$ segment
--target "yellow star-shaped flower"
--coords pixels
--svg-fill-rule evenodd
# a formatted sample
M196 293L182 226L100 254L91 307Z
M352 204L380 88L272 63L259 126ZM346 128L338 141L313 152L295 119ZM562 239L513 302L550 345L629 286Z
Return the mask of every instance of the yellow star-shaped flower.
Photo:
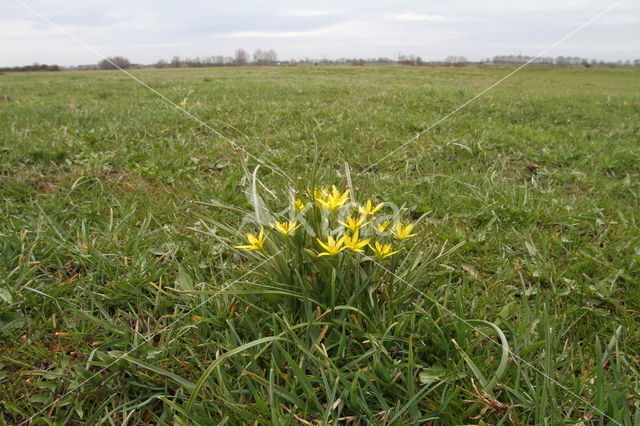
M366 204L363 206L359 207L359 210L362 215L366 217L372 216L377 212L382 209L383 205L382 203L374 207L370 199L368 199Z
M363 216L358 219L353 219L355 218L349 217L347 219L347 223L346 223L339 221L339 223L348 229L352 232L355 232L362 227L370 223L371 222L365 222L366 218L367 217Z
M332 236L328 236L327 243L322 242L320 239L316 238L316 239L319 244L325 251L318 254L318 257L325 256L335 256L346 249L347 247L343 245L344 243L344 237L339 238L336 242Z
M305 206L304 202L303 201L299 199L295 199L293 203L295 208L296 212L300 212L304 210Z
M295 222L275 222L272 226L282 234L285 236L289 236L301 225Z
M321 187L314 190L314 200L317 201L325 198L328 194L328 187L324 186Z
M364 252L363 248L369 243L370 239L359 240L359 234L357 230L356 230L351 237L345 236L343 240L346 247L355 252Z
M386 221L380 223L376 225L375 224L375 228L378 232L382 232L381 233L386 231L388 227L391 222L390 220L386 220Z
M254 250L259 251L263 249L264 243L266 239L266 234L265 236L264 231L261 227L259 234L257 236L253 234L249 233L245 234L249 244L243 245L233 246L236 248L246 250Z
M393 255L394 254L399 252L400 250L392 251L392 244L383 244L379 242L375 242L373 246L369 245L372 250L374 254L379 260L383 260Z
M410 233L414 226L414 224L411 224L403 225L402 222L398 221L393 231L392 232L395 236L396 238L400 240L409 238L417 235L417 233L412 234Z
M316 200L320 206L328 210L336 211L345 205L349 199L349 192L348 188L343 194L338 190L334 184L331 193L325 193L324 191L320 191L326 195L322 197L315 196ZM316 194L318 191L316 189Z

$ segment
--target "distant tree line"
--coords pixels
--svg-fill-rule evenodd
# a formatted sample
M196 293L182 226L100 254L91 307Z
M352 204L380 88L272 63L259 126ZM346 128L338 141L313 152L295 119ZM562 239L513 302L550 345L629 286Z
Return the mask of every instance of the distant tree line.
M406 55L400 54L397 59L397 63L403 65L409 65L418 66L423 64L422 58L419 56L410 55Z
M237 49L233 56L227 56L217 55L200 58L201 57L189 58L181 58L175 55L170 62L163 59L161 59L152 65L157 68L187 68L210 67L233 66L258 65L266 66L279 64L276 50L270 49L268 50L256 49L252 56L252 61L250 55L245 49Z
M640 67L640 59L611 61L566 56L548 57L535 57L523 55L500 55L476 61L469 61L465 56L449 56L441 61L425 61L420 56L399 54L395 60L387 57L369 58L362 58L314 59L310 58L285 60L278 60L277 52L272 49L265 50L257 48L252 54L241 48L235 51L233 56L214 55L205 57L185 58L175 56L169 61L162 59L153 64L145 65L132 63L129 59L123 56L112 56L104 59L97 64L66 67L36 63L32 65L0 68L0 72L39 71L80 70L94 70L99 69L108 70L138 68L185 68L239 66L270 66L277 65L284 66L307 65L350 65L354 66L375 65L430 66L444 66L461 67L469 65L521 65L529 63L532 65L570 67L580 66L587 67Z
M606 61L602 60L577 57L562 56L552 57L535 57L520 55L504 55L502 56L494 56L493 59L486 59L483 63L496 64L505 64L516 65L528 63L540 65L553 66L581 66L588 67L595 66L622 67L640 67L640 59L621 61L623 60L613 61Z
M121 56L110 57L106 58L99 62L98 67L100 69L108 70L119 69L126 69L131 68L132 64L128 58Z
M61 67L57 65L38 64L36 63L34 64L25 66L7 67L0 67L0 72L25 72L46 71L60 71Z
M363 58L315 59L307 58L296 60L284 60L278 61L277 54L274 50L267 50L257 49L252 56L244 49L236 49L234 56L213 56L202 58L181 58L176 56L170 61L160 60L151 66L159 68L205 67L259 65L350 65L357 66L372 65L395 64L407 66L449 66L460 67L470 65L521 65L527 63L534 65L553 66L576 66L593 67L597 66L614 67L640 67L640 59L621 61L606 61L602 60L563 56L554 57L536 57L521 55L502 55L471 62L465 56L449 56L442 61L425 61L420 56L399 54L395 60L387 57L371 58Z

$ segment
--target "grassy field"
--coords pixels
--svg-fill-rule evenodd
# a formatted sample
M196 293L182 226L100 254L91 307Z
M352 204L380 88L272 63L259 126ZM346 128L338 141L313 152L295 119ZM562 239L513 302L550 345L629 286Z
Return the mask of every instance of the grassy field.
M0 76L0 118L0 423L12 424L412 424L640 424L640 70L527 68L381 162L377 161L511 70L504 68L368 68L294 67L167 70L137 70L132 73L174 102L186 101L186 109L235 143L226 142L121 72L15 73ZM244 160L251 171L258 163L261 183L280 195L269 202L282 209L287 188L316 182L346 186L350 174L356 198L394 202L413 220L425 214L411 250L395 255L398 271L416 269L402 260L423 252L426 259L406 286L392 273L377 278L389 288L403 288L371 312L345 308L330 315L310 311L301 319L282 297L275 298L263 287L274 280L250 257L222 242L243 243L224 226L252 233L239 212L190 203L195 200L249 208ZM456 247L451 253L436 259L436 253Z

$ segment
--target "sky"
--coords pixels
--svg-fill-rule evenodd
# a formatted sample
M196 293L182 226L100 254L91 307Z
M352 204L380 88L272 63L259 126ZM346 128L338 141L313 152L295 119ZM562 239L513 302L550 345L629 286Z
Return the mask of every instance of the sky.
M231 56L238 47L251 53L256 49L275 49L280 60L309 58L320 59L388 57L394 59L401 55L415 55L427 60L442 60L451 54L474 60L506 54L536 55L617 2L617 0L452 0L448 1L416 0L381 1L377 0L265 1L249 0L223 1L217 0L110 0L1 0L0 5L0 66L28 65L35 62L62 65L95 64L106 56L125 56L135 63L150 64L162 58L169 60L175 55L182 57ZM608 60L640 59L640 0L623 0L620 4L542 56L575 56Z

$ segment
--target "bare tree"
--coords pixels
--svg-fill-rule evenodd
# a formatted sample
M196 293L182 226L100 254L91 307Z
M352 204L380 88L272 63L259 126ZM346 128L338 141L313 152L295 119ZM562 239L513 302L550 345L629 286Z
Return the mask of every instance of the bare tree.
M259 65L272 65L276 64L277 60L277 52L272 49L268 50L256 49L253 55L253 60L254 64Z
M265 52L265 59L267 64L270 65L275 65L277 62L277 53L275 50L271 49Z
M258 65L262 65L263 57L263 53L262 49L256 49L253 54L253 62Z
M122 56L115 56L106 58L99 62L98 67L105 70L116 69L126 69L131 67L130 60Z
M445 64L452 66L463 66L467 64L467 58L463 56L448 56L445 60Z
M234 65L242 66L247 64L249 60L249 55L247 51L241 48L240 48L235 51L235 56L233 61Z
M422 64L422 60L421 57L413 55L407 55L401 54L399 55L398 56L398 63L402 65L411 65L416 66Z
M178 68L182 66L182 62L179 56L174 56L172 59L171 63L171 67L176 68Z

